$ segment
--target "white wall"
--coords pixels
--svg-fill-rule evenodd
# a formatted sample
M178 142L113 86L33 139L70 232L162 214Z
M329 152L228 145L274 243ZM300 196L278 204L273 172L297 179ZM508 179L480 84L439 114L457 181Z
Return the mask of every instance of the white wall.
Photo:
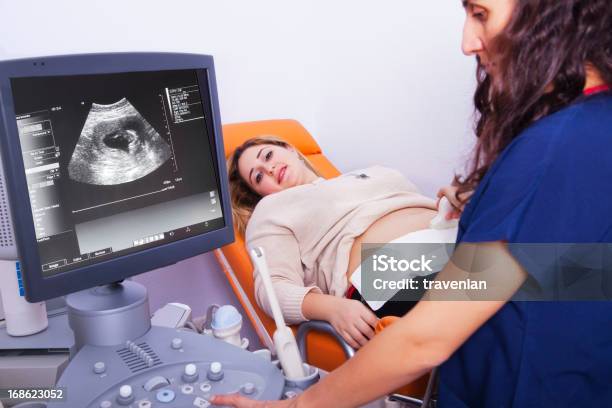
M471 122L474 63L460 52L463 10L458 0L440 0L420 2L399 0L395 1L330 1L322 24L316 24L323 27L321 60L319 74L320 87L317 92L315 133L333 161L343 170L380 163L399 169L427 193L433 195L441 185L449 183L455 167L464 161Z
M459 0L412 1L406 0L236 0L232 1L190 0L106 0L102 1L64 0L0 0L0 59L71 53L118 51L174 51L212 54L215 58L223 123L274 118L296 118L309 129L335 164L344 171L379 163L399 169L430 195L451 179L453 170L465 159L470 140L471 95L474 85L474 62L460 53L463 11ZM204 255L205 266L219 274L218 267L209 255Z
M0 0L0 59L67 53L115 51L179 51L211 54L215 56L222 118L225 123L272 118L294 118L300 120L315 136L331 159L344 171L375 163L382 163L401 170L428 194L433 194L439 186L449 181L454 168L465 159L473 85L473 61L460 53L460 45L463 11L459 0L441 0L421 2L402 0L311 0L307 1L259 0L212 1L208 0L143 1L114 0L96 1L64 0Z

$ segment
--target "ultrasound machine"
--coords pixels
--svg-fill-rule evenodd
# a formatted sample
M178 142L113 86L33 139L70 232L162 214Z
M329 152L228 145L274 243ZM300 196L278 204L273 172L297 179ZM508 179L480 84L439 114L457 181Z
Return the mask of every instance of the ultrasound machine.
M126 278L183 260L229 243L234 240L213 59L209 56L189 54L120 53L48 57L0 62L0 135L1 139L0 196L0 254L14 266L18 294L32 304L65 295L76 351L55 387L66 392L64 398L25 406L87 408L209 407L211 395L236 392L257 399L277 399L300 392L304 384L287 382L278 366L269 359L209 336L167 327L152 326L146 288Z

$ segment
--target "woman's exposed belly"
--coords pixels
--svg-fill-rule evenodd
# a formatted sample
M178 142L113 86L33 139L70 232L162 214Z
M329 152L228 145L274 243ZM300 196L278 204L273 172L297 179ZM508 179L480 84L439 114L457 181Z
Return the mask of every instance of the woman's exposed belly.
M349 261L347 271L347 279L350 278L351 273L358 267L361 261L361 244L366 243L387 243L408 233L429 228L430 221L436 215L437 211L426 208L405 208L389 213L375 221L364 233L356 238L350 250Z

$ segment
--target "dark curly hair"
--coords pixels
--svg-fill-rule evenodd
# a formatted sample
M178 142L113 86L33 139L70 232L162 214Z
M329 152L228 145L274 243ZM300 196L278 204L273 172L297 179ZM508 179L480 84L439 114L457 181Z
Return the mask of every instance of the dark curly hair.
M516 5L508 24L489 46L493 52L496 69L495 78L487 74L482 65L478 63L477 74L477 87L474 98L476 112L475 131L477 138L473 158L470 163L465 177L455 176L454 184L458 186L457 197L461 193L475 189L495 160L514 138L534 122L570 104L581 96L586 82L586 71L591 68L598 73L606 84L612 84L612 5L609 0L516 0Z

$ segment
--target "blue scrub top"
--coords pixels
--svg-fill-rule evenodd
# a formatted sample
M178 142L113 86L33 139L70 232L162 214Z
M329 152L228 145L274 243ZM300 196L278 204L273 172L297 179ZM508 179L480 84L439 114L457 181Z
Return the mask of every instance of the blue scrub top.
M586 97L563 109L536 122L515 139L503 152L482 180L461 217L457 242L478 242L505 241L509 243L575 243L612 242L612 92L606 92ZM603 301L545 302L526 302L510 301L466 341L440 369L439 407L612 407L612 302ZM535 267L519 254L512 252L528 273L528 281L544 284L554 281L553 268Z

